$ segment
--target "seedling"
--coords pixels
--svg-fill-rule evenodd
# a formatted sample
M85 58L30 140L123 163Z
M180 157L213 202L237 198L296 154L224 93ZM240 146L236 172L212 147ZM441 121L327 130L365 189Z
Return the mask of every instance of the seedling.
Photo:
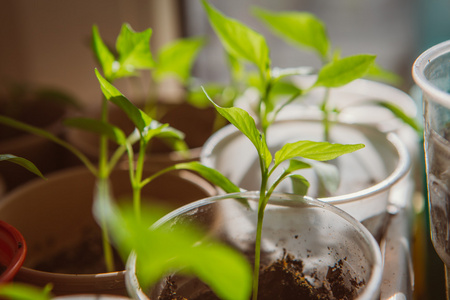
M168 230L159 227L148 230L156 219L154 206L151 210L142 207L140 196L141 189L155 178L169 171L182 169L194 171L198 173L227 192L238 192L239 188L232 183L220 173L197 162L180 163L166 168L146 178L142 177L143 166L145 155L145 149L152 137L163 136L167 138L175 137L176 132L165 124L161 125L131 103L122 93L96 72L105 98L114 103L124 110L136 126L136 130L140 146L137 159L135 160L132 145L128 140L121 138L115 140L126 146L129 159L130 178L133 189L133 209L121 208L113 203L108 181L100 177L97 182L96 198L94 204L94 213L99 221L107 228L124 260L125 260L133 250L137 257L140 282L144 287L149 287L169 271L177 270L184 274L189 274L193 273L206 283L220 296L224 299L248 299L251 288L251 268L243 257L233 250L217 242L204 239L202 234L196 229L186 227Z
M147 86L148 94L145 104L144 111L155 119L161 118L156 110L157 96L157 88L166 78L175 78L179 84L185 87L189 87L192 83L191 70L197 56L205 43L204 38L198 37L183 38L177 39L161 47L154 56L150 49L150 40L152 33L152 29L150 28L142 32L135 32L128 23L124 23L121 31L117 38L116 45L117 59L102 40L97 26L93 26L93 47L94 53L103 71L105 78L112 84L116 79L126 77L138 77L136 70L136 61L141 69L150 71L150 79ZM127 51L131 43L135 44L133 52ZM145 90L141 86L140 90ZM133 68L128 67L131 64Z
M326 88L325 95L320 106L323 115L324 135L325 140L329 140L330 119L330 115L334 114L337 118L340 112L336 107L329 106L329 89L342 86L358 78L366 76L394 84L398 84L401 80L399 76L382 68L375 63L375 57L358 55L345 58L341 58L339 49L333 49L325 24L313 14L306 12L273 12L259 8L254 8L253 12L273 33L294 46L315 53L318 58L321 62L322 66L318 73L318 77L316 81L308 90L318 87L322 87ZM391 102L372 99L371 103L388 109L397 117L417 131L421 131L420 127L416 121L404 113L401 108Z
M305 73L305 68L291 68L283 69L271 67L270 50L263 36L240 22L225 16L209 4L206 0L202 0L210 22L226 52L231 56L242 62L249 63L258 73L258 77L252 76L252 85L258 88L260 97L255 109L258 120L263 132L267 134L267 129L275 120L280 111L293 102L316 88L323 87L327 91L320 107L323 113L324 139L329 141L330 115L339 112L333 107L329 107L328 99L329 89L343 86L367 75L376 75L384 78L393 77L392 73L385 71L375 64L375 56L370 54L359 54L341 58L338 51L331 51L331 43L327 35L325 25L311 13L273 13L260 9L254 9L255 14L266 23L275 32L296 45L301 45L304 49L309 49L316 53L322 63L322 67L317 71L317 79L310 87L303 89L290 84L285 80L290 76ZM374 103L384 106L389 109L397 116L409 124L415 124L414 120L408 117L394 104L374 100ZM286 100L276 96L281 92L287 96Z
M223 300L249 300L251 289L251 268L247 260L242 255L232 248L210 238L205 238L205 234L198 228L193 225L172 226L168 228L163 226L152 226L163 213L159 213L158 207L143 205L140 219L136 219L134 209L126 206L117 206L114 202L107 181L100 180L97 185L94 212L102 214L101 218L105 219L113 240L122 257L125 261L132 251L136 256L136 270L141 288L146 290L169 273L175 271L179 274L186 275L195 275L209 286Z
M333 144L326 142L298 141L286 144L277 151L273 157L267 145L264 133L260 132L257 128L255 120L245 110L235 107L227 108L223 108L217 105L210 99L215 106L218 112L247 137L255 147L258 154L261 174L260 195L258 207L258 215L255 248L255 260L253 278L253 299L256 300L258 292L258 282L260 266L260 258L262 226L265 208L272 194L277 186L286 178L291 178L296 186L296 193L305 195L309 186L308 180L299 174L294 174L295 171L312 167L313 165L302 159L308 159L316 161L325 161L334 159L344 154L353 152L364 147L364 145L360 144L345 145L341 144ZM274 180L272 184L269 184L269 178L274 172L284 162L289 162L289 166Z

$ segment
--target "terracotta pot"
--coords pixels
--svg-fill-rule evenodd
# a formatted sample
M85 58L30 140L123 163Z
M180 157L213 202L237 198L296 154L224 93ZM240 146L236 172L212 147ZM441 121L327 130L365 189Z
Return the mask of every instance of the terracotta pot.
M160 140L154 139L149 146L149 152L146 161L146 165L156 168L161 168L172 165L179 162L183 162L195 160L199 160L201 148L205 142L213 132L214 124L216 113L212 107L201 109L183 103L181 104L161 104L160 109L165 111L164 115L159 121L162 123L167 123L171 126L181 131L185 134L185 140L189 147L188 156L185 156L178 152L172 150ZM67 136L69 142L81 150L93 160L98 160L98 135L75 129L68 129ZM126 134L130 134L134 130L134 126L123 111L112 105L109 110L109 121L123 130ZM91 112L92 117L98 118L99 113ZM117 147L111 144L111 152Z
M382 278L382 258L379 246L368 230L352 217L336 207L311 198L285 194L272 194L266 209L262 232L261 266L265 268L289 253L294 259L303 261L303 272L306 276L311 275L317 284L326 279L329 269L341 261L343 274L347 275L356 282L365 281L363 285L355 290L357 296L353 299L379 299L379 290ZM191 222L208 230L207 234L227 244L252 259L254 249L259 192L247 192L219 196L203 199L187 205L168 214L154 225L170 227ZM127 264L126 284L133 299L156 299L167 282L163 280L154 286L151 291L141 290L136 273L136 255L131 255ZM197 279L190 277L181 277L175 274L173 278L177 287L177 296L193 299L209 288ZM236 199L246 198L249 202L250 207L245 206ZM202 217L205 211L214 212L207 218ZM270 289L276 286L271 284Z
M24 265L17 275L16 280L39 286L43 286L50 282L53 284L53 294L58 295L64 295L78 293L98 293L126 295L123 269L116 272L98 274L89 270L78 270L74 272L64 271L41 271L36 268L47 260L55 254L69 259L77 246L84 243L87 237L100 243L100 229L92 214L92 208L95 177L83 167L78 167L51 174L47 180L35 180L10 193L0 202L0 218L12 224L21 231L27 241L29 252ZM169 210L204 197L215 192L209 183L192 173L186 172L169 173L157 179L142 190L143 200L166 205ZM132 194L128 176L128 170L117 170L112 173L111 180L114 196L119 200ZM81 249L81 253L85 254L97 251L102 253L101 247L88 245ZM55 258L50 260L58 267L63 264ZM99 263L96 261L88 260L91 267ZM77 266L82 266L81 259L77 259ZM87 272L91 274L80 274Z
M1 266L0 275L0 283L11 282L23 264L26 256L27 250L26 244L24 239L21 233L15 228L9 224L1 220L0 221L0 268Z

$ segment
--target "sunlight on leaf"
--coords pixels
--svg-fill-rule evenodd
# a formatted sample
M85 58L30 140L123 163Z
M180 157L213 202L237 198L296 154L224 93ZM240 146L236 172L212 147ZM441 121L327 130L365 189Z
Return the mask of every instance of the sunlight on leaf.
M208 15L211 24L218 36L227 52L234 57L238 59L242 59L254 63L257 67L262 75L266 77L270 64L269 49L263 36L236 20L227 17L221 13L207 2L208 1L203 0L202 3Z
M196 37L198 38L191 38L179 39L164 46L159 50L155 70L153 74L157 82L174 75L182 83L186 85L190 77L192 67L196 57L205 43L205 39Z
M154 64L150 48L150 38L152 34L152 30L150 28L141 32L137 32L132 29L130 25L125 23L122 27L116 42L116 48L119 54L118 60L120 64L120 70L116 73L118 73L117 77L122 77L134 73L136 69L149 69L153 68Z
M341 144L334 144L327 142L299 141L296 142L285 144L280 150L275 153L275 166L277 166L282 162L293 158L300 157L321 161L331 160L336 158L344 154L350 153L365 147L363 144L351 144L347 145Z
M185 170L189 170L197 172L201 176L222 189L227 193L231 193L240 192L240 188L233 183L226 177L218 171L212 168L208 167L204 165L199 162L194 161L192 162L175 164L174 168L180 170L184 169Z
M265 168L269 166L272 160L271 154L268 148L264 137L261 132L257 129L256 124L253 118L246 111L242 109L237 107L223 108L214 103L206 93L206 91L204 91L206 95L211 102L215 107L218 112L232 124L241 132L248 137L255 147L259 154L265 164Z
M273 12L259 8L254 8L253 13L260 19L276 34L290 42L298 46L305 47L318 53L322 60L326 60L329 52L330 44L326 30L326 28L322 21L309 12Z
M92 45L93 51L104 73L106 78L110 80L113 78L113 67L115 60L114 56L109 49L104 43L101 37L97 26L95 24L92 29Z
M360 54L358 55L351 56L334 61L324 66L320 71L318 75L317 81L315 82L314 87L322 86L331 88L335 87L339 87L347 84L354 80L362 77L366 75L375 61L376 56L372 55L364 54Z

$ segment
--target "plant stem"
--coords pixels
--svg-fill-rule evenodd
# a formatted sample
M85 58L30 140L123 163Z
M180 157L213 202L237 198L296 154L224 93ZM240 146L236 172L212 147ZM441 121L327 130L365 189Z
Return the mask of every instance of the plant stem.
M262 173L262 178L260 192L258 207L258 211L257 224L255 244L254 263L254 267L252 287L252 299L257 300L258 295L259 275L260 269L261 247L262 230L264 215L265 207L265 203L267 203L266 186L267 186L268 178L267 168L264 167L264 163L261 161L262 170L264 170Z
M143 186L141 181L142 181L143 168L144 168L145 153L147 144L142 138L140 144L139 152L135 170L134 177L132 180L133 192L133 205L136 218L140 221L141 209L141 191Z
M328 107L329 93L330 91L328 87L325 91L325 94L322 105L321 104L321 109L323 113L323 120L322 120L324 128L324 141L329 141L330 122L329 117L329 111Z
M98 172L98 176L100 180L105 180L108 178L110 171L108 167L108 140L106 135L102 134L100 137L99 162ZM105 263L106 268L107 272L113 272L115 268L114 267L114 262L113 258L112 249L107 228L106 220L101 220L102 236L103 248ZM102 102L101 119L103 122L107 122L108 116L108 103L107 99L103 97Z

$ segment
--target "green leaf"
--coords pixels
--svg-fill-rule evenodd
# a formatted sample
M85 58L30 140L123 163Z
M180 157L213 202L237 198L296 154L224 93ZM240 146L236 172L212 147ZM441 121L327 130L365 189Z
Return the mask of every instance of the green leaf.
M51 293L52 286L48 283L45 287L41 288L17 282L9 283L0 285L0 295L2 298L16 300L14 299L27 300L52 300Z
M170 141L170 143L175 143L175 140L183 140L185 136L182 132L174 128L169 126L169 124L165 123L161 123L153 119L148 126L146 126L142 132L142 135L148 143L152 138L157 137L166 140ZM183 149L178 149L181 150Z
M98 218L106 220L109 231L122 256L126 258L131 251L135 252L137 259L137 266L139 282L144 289L151 286L168 273L179 270L182 274L195 275L213 289L216 294L222 299L230 299L247 300L251 290L251 269L247 261L242 255L231 248L219 242L206 237L204 233L194 225L183 221L181 226L153 226L149 230L149 225L157 220L160 216L158 208L153 206L142 206L141 218L136 218L134 211L129 207L119 207L114 203L108 182L102 180L98 182L95 195L94 212Z
M395 73L384 69L380 66L375 63L370 69L367 75L367 77L371 79L385 82L394 85L399 85L402 83L403 79L402 77Z
M273 12L259 8L254 8L253 13L260 19L276 34L289 42L291 42L298 46L304 47L316 51L323 60L326 60L329 52L330 44L325 25L317 17L310 13L304 12Z
M320 71L317 79L313 87L321 86L331 88L335 87L339 87L347 84L354 80L362 77L366 75L372 66L377 56L365 54L360 54L333 61L323 67Z
M159 50L155 70L153 75L156 81L161 81L167 77L174 76L178 78L182 83L186 85L190 77L191 69L198 54L205 43L204 38L186 38L184 39L179 39L169 44L164 46Z
M115 104L124 111L140 132L144 131L145 127L149 126L153 119L144 112L138 108L132 103L116 88L109 82L95 69L95 73L97 77L101 87L101 89L106 99L110 101Z
M332 160L344 154L350 153L365 147L363 144L351 144L347 145L341 144L334 144L327 142L299 141L285 144L280 150L275 153L275 166L277 166L282 162L293 158L300 157L320 161Z
M291 180L294 194L303 196L306 195L310 186L309 182L302 176L298 174L292 174L288 176Z
M64 121L65 125L92 132L105 135L110 139L120 145L125 145L127 140L126 136L123 131L119 128L113 125L99 120L87 118L71 118Z
M291 159L289 162L289 166L286 170L285 172L287 173L291 173L298 170L304 169L311 168L311 164L305 162L297 159Z
M130 25L125 23L123 24L119 35L116 42L116 46L119 56L118 61L120 66L116 76L118 78L134 74L136 69L150 69L154 67L154 63L150 48L150 38L152 34L152 30L150 28L141 32L137 32L132 29Z
M338 169L335 165L327 163L316 161L311 161L311 165L323 187L330 193L335 192L338 188L340 182L340 178Z
M261 159L264 163L266 169L272 161L272 157L267 145L264 137L262 133L257 129L256 124L253 118L246 111L242 109L237 107L223 108L214 103L206 93L206 91L204 91L206 95L211 102L215 107L218 112L232 124L241 132L248 137L255 147Z
M114 56L109 49L104 43L101 37L97 26L95 24L92 29L92 45L93 51L102 69L105 76L108 80L112 80L114 75L113 69L115 60Z
M260 73L267 79L267 73L270 72L270 64L269 49L263 36L236 20L229 18L225 16L212 6L205 0L201 0L209 18L210 23L221 41L223 46L230 55L238 59L242 59L253 63L259 69Z
M24 158L9 154L0 154L0 161L8 161L16 164L21 166L40 177L45 179L45 178L38 168L30 161Z
M71 152L79 158L94 175L98 173L95 167L83 153L64 140L53 134L49 132L38 127L27 124L13 119L5 116L0 116L0 124L2 124L21 130L35 135L40 136L53 142L63 147Z
M413 118L405 114L401 107L398 106L390 102L384 101L374 101L374 103L389 110L398 118L415 130L419 133L421 134L422 133L422 129L415 118Z
M233 183L226 177L223 174L216 170L208 167L196 161L191 162L175 164L174 168L178 170L183 170L181 169L189 170L197 172L201 176L222 189L227 193L232 193L241 192L240 188Z

